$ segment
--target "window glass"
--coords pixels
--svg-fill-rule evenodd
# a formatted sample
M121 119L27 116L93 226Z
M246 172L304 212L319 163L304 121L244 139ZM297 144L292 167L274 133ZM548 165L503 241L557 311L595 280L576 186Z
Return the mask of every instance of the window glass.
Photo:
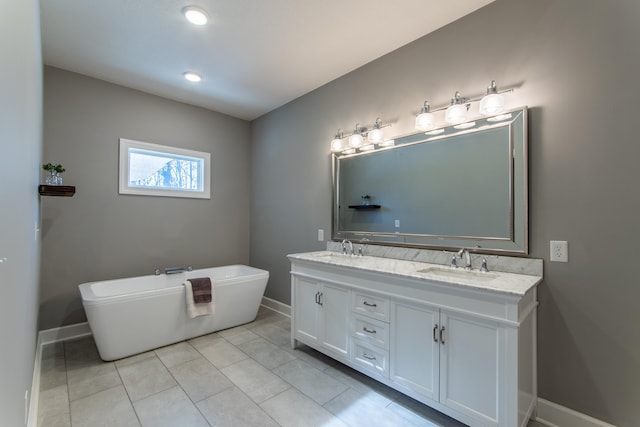
M209 183L210 154L173 147L159 145L124 139L120 139L120 193L158 196L210 198Z

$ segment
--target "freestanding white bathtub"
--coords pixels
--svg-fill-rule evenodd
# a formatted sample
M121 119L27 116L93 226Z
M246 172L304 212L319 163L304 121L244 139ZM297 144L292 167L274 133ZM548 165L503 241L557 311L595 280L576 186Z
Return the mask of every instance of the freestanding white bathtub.
M243 265L231 265L183 272L169 275L155 275L86 283L79 285L84 308L101 358L107 362L198 336L250 322L255 320L269 275L267 271ZM188 278L210 277L215 288L215 314L191 318L187 315L184 283Z

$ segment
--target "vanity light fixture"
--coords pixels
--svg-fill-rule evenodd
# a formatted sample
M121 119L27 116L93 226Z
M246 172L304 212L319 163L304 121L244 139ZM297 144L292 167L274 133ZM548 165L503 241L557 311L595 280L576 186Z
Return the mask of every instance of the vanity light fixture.
M425 101L421 109L420 114L416 117L415 124L416 129L425 131L431 129L435 126L435 119L433 113L430 112L430 105L428 101Z
M385 140L378 144L381 147L387 147L394 146L395 144L395 140L393 139L388 139L390 140Z
M361 151L372 150L376 148L376 145L380 147L394 145L394 140L385 140L383 129L392 125L390 124L384 124L379 116L374 123L368 127L364 127L357 123L353 131L350 135L344 135L340 128L331 142L331 152L335 153L350 154L354 152L347 152L353 149L360 149Z
M189 81L192 82L200 82L202 79L201 75L195 72L189 71L184 73L183 74L184 78Z
M498 114L504 110L504 96L498 92L497 85L494 79L487 88L486 94L480 102L479 113L483 115L489 115Z
M382 142L384 138L384 134L381 128L382 124L381 118L377 118L375 122L371 131L369 131L368 136L368 141L374 143L380 143Z
M188 21L195 25L200 25L198 26L205 25L208 21L208 16L207 12L203 9L199 7L195 6L187 6L182 9L183 14Z
M342 131L343 130L339 129L331 143L331 151L334 152L339 152L343 150L344 149L343 144L343 140L344 136Z
M456 91L453 98L451 100L451 105L446 109L445 116L445 120L449 123L458 123L462 122L466 119L471 100L462 96L461 96L460 92Z

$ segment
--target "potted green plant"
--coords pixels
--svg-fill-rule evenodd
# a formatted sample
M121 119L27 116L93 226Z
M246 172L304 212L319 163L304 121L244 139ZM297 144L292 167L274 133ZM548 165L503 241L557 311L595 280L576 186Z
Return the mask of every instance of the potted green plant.
M48 163L42 165L43 169L48 172L48 174L45 179L45 184L50 185L62 185L62 178L61 174L67 170L60 164L56 164Z
M362 204L363 205L369 205L370 203L371 196L367 194L361 196Z

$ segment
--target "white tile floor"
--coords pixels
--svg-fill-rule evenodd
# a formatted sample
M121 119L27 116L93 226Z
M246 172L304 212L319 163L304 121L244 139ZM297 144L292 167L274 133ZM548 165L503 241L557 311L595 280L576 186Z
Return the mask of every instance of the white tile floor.
M252 323L165 347L114 362L101 362L92 337L49 345L43 351L38 426L55 427L141 426L145 427L248 426L349 426L353 427L400 426L462 426L462 424L360 374L309 348L294 350L290 348L290 319L262 307L257 319ZM541 426L533 421L528 427Z

